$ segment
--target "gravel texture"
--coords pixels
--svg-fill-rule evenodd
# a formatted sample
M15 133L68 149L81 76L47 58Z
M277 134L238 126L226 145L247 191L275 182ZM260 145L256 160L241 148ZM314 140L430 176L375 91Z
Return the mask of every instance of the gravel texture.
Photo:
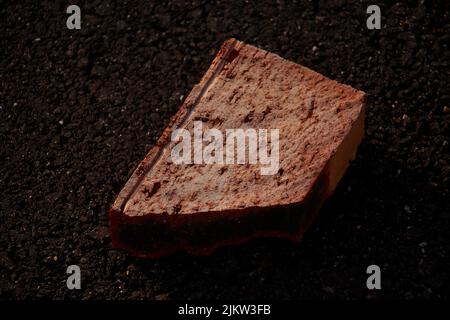
M444 1L378 2L382 12L382 30L367 30L366 25L366 8L373 1L219 1L154 1L75 1L82 9L82 30L67 30L66 1L9 1L0 7L0 298L103 299L170 299L263 298L267 299L336 298L450 298L450 207L449 203L450 165L449 149L450 139L450 2ZM159 260L141 260L111 248L107 211L131 172L151 147L192 86L199 81L223 41L231 36L271 51L332 78L369 93L365 137L356 159L302 242L298 244L280 240L260 239L241 246L224 248L207 257L191 257L181 252ZM366 287L366 267L376 263L382 270L382 291L369 291ZM66 267L73 263L82 269L82 290L67 290L66 285Z

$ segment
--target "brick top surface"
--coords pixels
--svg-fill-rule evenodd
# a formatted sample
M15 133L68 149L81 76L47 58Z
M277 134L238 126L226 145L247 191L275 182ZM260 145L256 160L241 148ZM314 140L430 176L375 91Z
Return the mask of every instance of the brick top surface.
M188 214L297 203L303 200L328 160L348 133L363 107L365 93L329 79L307 68L284 59L277 55L232 39L225 43L199 84L193 89L156 145L149 153L130 179L115 204L127 215L132 216L151 214ZM195 164L172 164L170 134L174 128L187 128L192 134L194 121L202 121L204 131L213 127L223 132L227 129L248 128L279 129L279 172L274 175L260 175L260 164L245 165Z

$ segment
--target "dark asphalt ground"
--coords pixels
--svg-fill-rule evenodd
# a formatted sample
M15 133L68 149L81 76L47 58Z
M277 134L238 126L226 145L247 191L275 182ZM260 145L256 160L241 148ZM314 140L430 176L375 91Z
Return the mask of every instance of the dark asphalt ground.
M449 204L450 148L450 6L448 1L412 1L408 2L328 1L219 1L157 1L75 1L82 9L82 27L80 31L66 29L66 1L8 1L0 6L0 299L42 298L59 299L207 299L228 298L301 299L418 298L437 299L450 297L450 208ZM369 96L365 138L357 158L301 243L267 239L253 241L243 246L222 248L209 257L191 257L181 252L160 260L141 260L111 248L107 211L131 172L148 151L180 104L180 96L185 96L206 70L222 42L231 36L271 51L341 82L367 92ZM369 291L366 287L366 267L371 264L378 264L382 271L382 291ZM82 290L69 291L66 287L66 267L72 264L80 265L82 273ZM367 4L379 4L382 12L382 30L366 30Z

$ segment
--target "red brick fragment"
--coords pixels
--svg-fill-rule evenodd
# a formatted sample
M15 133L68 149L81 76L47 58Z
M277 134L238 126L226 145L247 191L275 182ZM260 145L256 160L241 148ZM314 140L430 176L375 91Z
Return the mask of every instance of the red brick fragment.
M356 152L364 133L364 118L365 94L346 85L340 84L302 66L283 59L279 56L230 38L225 42L200 83L194 87L154 147L136 169L115 201L110 211L111 231L113 246L126 249L136 256L153 258L165 255L179 249L198 255L208 254L221 245L242 243L252 238L263 236L281 237L299 241L326 199L334 190ZM279 169L276 175L260 175L260 165L175 164L170 161L171 132L178 127L192 131L194 121L202 120L204 128L216 128L222 131L231 128L253 128L280 129Z

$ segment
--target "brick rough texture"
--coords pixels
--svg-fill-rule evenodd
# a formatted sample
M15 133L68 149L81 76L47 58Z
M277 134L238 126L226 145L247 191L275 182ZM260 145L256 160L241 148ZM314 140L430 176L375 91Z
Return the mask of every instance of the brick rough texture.
M220 245L241 243L258 236L274 236L299 240L318 212L325 199L332 193L355 153L364 133L364 118L365 94L346 85L340 84L302 66L283 59L279 56L232 39L226 41L199 84L195 86L154 147L140 164L118 196L110 211L112 240L115 247L127 249L134 255L144 257L160 257L181 248L193 254L209 254ZM193 121L203 121L203 130L215 128L221 131L237 128L280 129L279 170L276 175L260 175L261 165L177 164L171 163L171 133L176 128L185 128L193 132Z

